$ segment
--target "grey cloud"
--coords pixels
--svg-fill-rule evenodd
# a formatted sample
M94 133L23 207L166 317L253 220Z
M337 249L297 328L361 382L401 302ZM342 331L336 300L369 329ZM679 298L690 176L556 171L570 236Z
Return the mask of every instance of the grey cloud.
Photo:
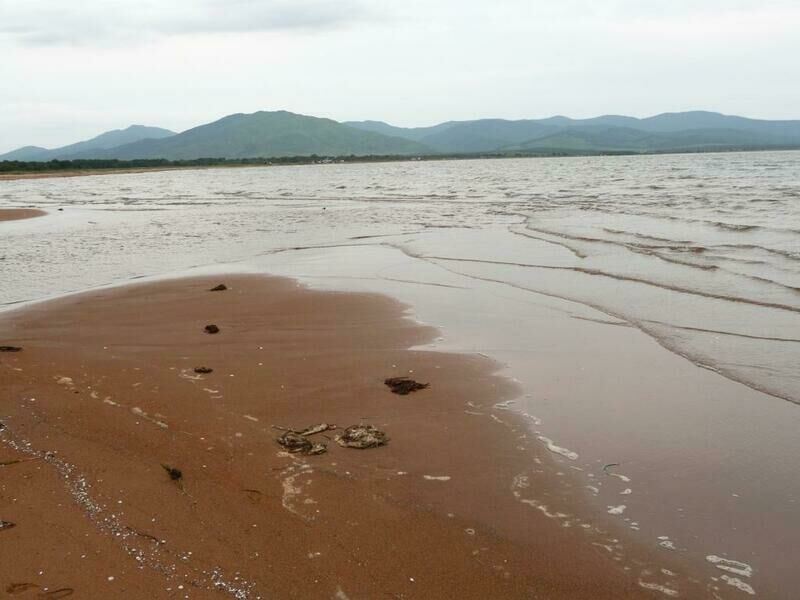
M263 32L293 30L322 30L345 26L368 18L368 12L358 0L179 0L167 3L150 0L86 0L79 5L66 5L60 0L27 0L23 3L12 0L0 0L0 36L10 37L25 45L84 45L116 43L135 43L162 36L199 33Z

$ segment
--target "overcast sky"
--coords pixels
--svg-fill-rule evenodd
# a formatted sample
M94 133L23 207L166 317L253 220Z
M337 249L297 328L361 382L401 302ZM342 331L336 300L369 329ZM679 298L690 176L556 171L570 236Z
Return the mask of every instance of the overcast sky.
M77 0L0 0L0 153L28 143L52 148L134 123L162 126L179 131L236 112L283 109L340 120L378 119L405 126L426 125L445 120L487 117L535 118L561 114L580 118L608 113L647 116L661 112L702 109L762 118L800 118L800 0Z

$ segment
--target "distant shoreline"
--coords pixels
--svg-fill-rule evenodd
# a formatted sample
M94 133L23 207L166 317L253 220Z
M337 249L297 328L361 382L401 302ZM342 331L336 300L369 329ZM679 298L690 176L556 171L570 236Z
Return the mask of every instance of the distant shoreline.
M153 172L197 169L202 167L147 167L145 168L104 168L82 169L66 170L62 171L56 170L46 170L22 172L10 172L6 173L0 172L0 181L8 181L32 179L79 177L97 175L124 174L132 174Z
M45 162L0 161L0 182L17 180L116 174L131 174L166 171L296 165L404 162L538 158L578 158L608 156L654 156L680 154L698 154L800 151L800 147L786 147L752 148L711 148L703 150L673 150L653 152L616 151L594 152L567 152L561 151L526 153L507 153L441 154L417 156L390 155L340 156L333 157L321 156L233 159L213 158L173 161L164 159L108 160L51 161Z

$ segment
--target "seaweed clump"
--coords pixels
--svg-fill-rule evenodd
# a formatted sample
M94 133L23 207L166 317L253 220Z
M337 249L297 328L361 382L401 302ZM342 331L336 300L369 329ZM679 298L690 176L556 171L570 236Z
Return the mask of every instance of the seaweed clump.
M426 383L420 383L412 379L405 377L396 377L392 378L387 378L384 382L390 389L392 393L400 395L408 395L409 393L428 388L430 384Z
M280 445L290 453L300 453L308 455L318 455L327 452L327 446L321 443L315 444L304 435L294 431L285 431L277 440L278 444Z

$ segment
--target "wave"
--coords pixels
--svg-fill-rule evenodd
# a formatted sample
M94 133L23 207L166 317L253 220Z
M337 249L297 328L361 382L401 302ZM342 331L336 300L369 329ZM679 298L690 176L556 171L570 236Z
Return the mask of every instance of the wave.
M738 232L765 231L788 233L800 235L800 230L791 228L772 227L761 225L731 223L706 219L698 219L683 217L672 215L660 215L648 213L645 215L654 218L681 222L702 224L727 231Z
M599 269L536 264L507 261L494 261L490 260L435 256L436 255L425 255L417 257L429 260L438 261L477 263L549 270L570 271L594 276L605 277L621 281L628 281L671 291L725 301L747 304L791 312L800 313L800 307L780 303L763 301L737 296L720 294L674 285L658 282L639 277L605 272Z
M776 249L754 244L717 244L713 245L710 245L709 248L725 248L749 250L759 250L774 255L793 260L800 260L800 253L797 253L785 250Z
M761 336L730 331L678 325L655 320L650 320L646 319L640 321L643 323L653 324L680 330L728 336L747 339L777 342L800 343L800 338L789 338L766 336Z
M627 235L634 237L638 239L684 245L690 245L694 242L690 240L672 240L674 239L648 235L636 232L614 229L606 227L602 227L602 230L612 234Z
M800 259L800 255L789 252L752 244L723 244L711 245L707 247L698 245L681 246L677 245L652 245L638 244L603 238L594 238L586 236L572 236L565 233L534 227L527 225L527 229L551 236L583 242L610 244L641 255L651 256L660 260L685 267L707 271L723 271L732 275L761 283L766 283L794 293L800 291L800 288L769 278L743 273L717 265L707 264L700 264L666 255L658 250L670 250L683 253L689 252L700 255L705 253L710 249L728 248L741 249L755 249L793 260ZM713 258L734 261L746 264L770 264L763 261L752 261L722 256L714 256ZM567 244L559 244L569 249L581 258L588 258L587 253L581 253ZM544 238L529 235L528 237L545 241L549 241ZM769 265L782 270L779 266Z
M665 349L691 362L699 367L713 372L744 385L752 389L785 401L800 405L800 397L794 397L782 390L753 381L736 370L709 362L707 358L688 351L668 338L653 330L646 321L640 321L618 313L599 304L566 296L539 290L497 278L472 274L467 274L447 267L437 262L431 257L419 256L401 245L387 244L381 244L395 249L410 257L432 263L453 274L475 280L498 284L523 291L587 306L609 316L626 322L635 327L650 337ZM784 340L780 339L775 341L793 341L788 339ZM675 327L670 324L666 327Z

